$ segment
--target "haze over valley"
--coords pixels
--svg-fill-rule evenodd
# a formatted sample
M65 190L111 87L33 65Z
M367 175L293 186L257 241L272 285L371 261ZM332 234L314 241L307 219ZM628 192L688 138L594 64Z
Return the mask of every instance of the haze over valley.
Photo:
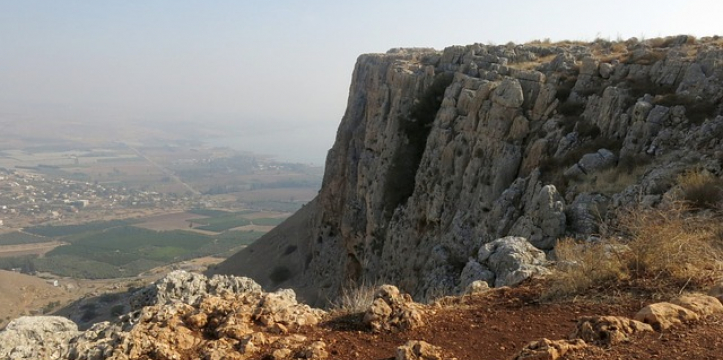
M723 2L710 0L573 2L568 0L500 2L469 0L329 1L84 1L0 0L0 360L79 360L440 359L499 359L720 358L723 326L723 88L723 38L718 35Z

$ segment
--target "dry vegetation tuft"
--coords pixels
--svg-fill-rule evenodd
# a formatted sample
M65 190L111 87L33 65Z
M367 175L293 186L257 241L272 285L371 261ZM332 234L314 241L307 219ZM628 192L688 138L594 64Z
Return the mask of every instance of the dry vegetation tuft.
M713 175L706 171L692 170L683 174L678 177L678 182L680 194L679 196L681 200L687 202L691 207L699 209L714 209L719 206L723 198L723 180Z
M341 314L356 314L365 312L372 304L374 300L374 295L376 288L378 287L366 284L356 286L343 288L339 296L334 300L330 302L330 307L332 311Z
M591 290L634 290L653 297L667 296L688 289L700 289L712 284L723 269L723 244L720 237L723 231L719 218L694 211L682 204L677 203L668 209L634 209L618 213L619 224L625 240L618 240L608 237L598 242L580 242L569 239L561 240L556 247L557 264L550 286L543 297L549 299L579 295Z
M580 193L584 192L604 194L610 196L618 193L624 190L631 185L635 184L648 168L644 166L639 166L634 168L630 171L626 171L620 167L612 168L585 175L577 179L571 179L571 185L576 185L575 190Z
M541 65L547 63L551 62L558 55L554 54L551 54L546 56L540 57L534 61L521 62L513 63L509 63L507 66L510 68L520 70L534 70Z
M555 267L555 274L550 277L552 280L542 296L549 299L576 295L584 292L596 286L603 286L628 279L625 263L626 254L622 252L622 245L611 241L586 243L577 241L569 237L558 242L555 248L555 253L557 260Z

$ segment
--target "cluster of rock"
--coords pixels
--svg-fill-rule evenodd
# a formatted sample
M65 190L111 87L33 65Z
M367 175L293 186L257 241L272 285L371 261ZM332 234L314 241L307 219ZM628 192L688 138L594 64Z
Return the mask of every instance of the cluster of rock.
M0 359L64 359L69 349L69 343L71 339L79 334L78 327L74 322L63 317L52 316L32 317L27 316L12 320L0 334Z
M215 360L241 360L250 358L287 359L326 359L333 356L322 339L311 339L299 334L304 327L318 325L326 313L297 302L293 291L288 289L269 293L263 291L255 284L244 278L207 278L202 275L177 271L135 294L153 303L122 317L115 323L98 323L86 331L78 331L76 324L65 318L52 316L24 317L14 320L0 334L0 359L123 360L150 358L168 360L177 360L195 358ZM574 331L567 340L542 339L528 343L513 359L519 360L543 359L555 360L572 351L578 351L589 346L609 347L629 340L636 335L647 332L664 331L681 324L694 322L702 317L723 314L722 286L712 288L709 295L695 294L685 295L668 302L651 304L640 310L633 319L617 316L588 316L580 318ZM404 332L425 326L427 313L424 306L414 302L411 297L392 285L382 285L376 289L373 302L364 313L363 321L371 332ZM396 360L440 360L446 358L444 349L421 340L410 340L398 347L395 356ZM220 283L245 285L220 288L214 295L207 291ZM199 289L206 289L207 293L197 296ZM153 291L155 296L146 296Z
M460 288L467 289L476 281L482 280L496 287L514 286L533 276L542 276L548 274L546 254L532 245L524 237L505 237L483 245L479 250L476 259L470 259L465 266L460 275Z
M718 42L683 37L656 41L598 42L589 44L469 46L452 46L440 52L429 49L396 49L388 53L361 55L354 69L347 110L341 122L335 143L328 155L323 185L318 197L306 207L293 226L283 226L268 235L268 239L293 239L297 252L285 255L286 243L259 241L218 267L221 273L254 273L264 286L275 286L270 274L276 266L291 264L292 277L282 285L299 288L300 295L309 300L335 298L344 281L370 279L396 284L419 300L464 291L468 285L480 279L493 286L517 283L522 275L537 272L526 266L510 271L495 269L494 258L483 258L485 245L509 236L522 237L539 250L549 252L561 236L585 237L597 233L600 221L610 217L606 210L639 203L650 207L664 202L678 175L695 165L719 177L723 172L723 118L720 107L723 92L723 50ZM638 169L639 178L631 177L605 189L591 189L583 184L610 170L625 175L631 169ZM420 125L420 106L433 103L439 93L433 91L443 78L450 79L439 100L430 122ZM245 269L246 260L260 253L269 254L269 270Z
M396 332L410 330L424 325L423 317L420 305L415 303L408 294L401 293L397 287L390 285L383 285L375 291L373 302L364 315L363 322L367 325L374 331L389 331Z
M192 305L197 304L201 299L210 295L218 295L226 293L253 293L262 291L261 286L252 279L243 277L216 275L210 278L198 273L182 271L174 271L152 285L134 292L129 300L132 310L139 310L146 306L163 305L180 302Z
M667 330L674 326L699 320L699 318L715 314L723 314L723 303L714 297L700 294L693 294L679 297L669 302L655 303L642 308L632 319L618 316L596 316L579 318L575 331L570 335L570 339L560 340L541 339L529 343L515 356L514 360L555 360L572 351L577 351L591 345L607 347L628 341L634 336L641 333Z
M67 319L55 317L26 317L15 320L0 334L0 359L25 359L112 360L149 358L169 360L191 358L216 359L244 359L257 354L262 349L272 349L270 356L280 359L293 355L308 359L319 359L327 356L324 344L290 332L301 327L314 325L320 322L326 312L297 303L294 291L287 289L269 293L262 291L259 285L249 279L217 276L210 279L200 274L176 271L136 294L136 306L146 305L120 318L116 323L104 322L96 324L86 331L80 332L75 324Z

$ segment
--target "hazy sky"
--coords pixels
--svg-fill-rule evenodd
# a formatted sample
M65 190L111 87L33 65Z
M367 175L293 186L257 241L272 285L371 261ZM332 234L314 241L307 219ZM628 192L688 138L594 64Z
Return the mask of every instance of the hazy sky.
M390 0L384 1L280 0L276 1L102 0L69 1L0 0L0 106L27 109L48 106L76 109L104 109L158 121L187 119L243 129L244 142L267 153L277 150L279 158L322 163L344 111L351 74L356 57L361 53L383 52L393 47L434 47L440 49L454 44L523 42L543 38L583 40L665 36L684 33L698 36L723 35L723 0L655 1L530 1L463 1Z

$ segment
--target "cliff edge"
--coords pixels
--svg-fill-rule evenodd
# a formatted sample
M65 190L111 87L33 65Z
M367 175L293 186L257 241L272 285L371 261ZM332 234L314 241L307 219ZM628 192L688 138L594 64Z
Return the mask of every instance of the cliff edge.
M538 251L550 252L560 237L588 238L601 232L600 224L614 223L617 209L633 206L657 206L669 200L680 174L693 170L719 177L723 172L723 119L721 105L723 94L723 40L717 37L698 39L684 36L645 40L545 43L453 46L440 51L429 49L394 49L385 54L361 55L354 68L347 108L328 156L323 184L317 198L264 237L218 266L213 272L250 276L267 288L294 287L303 299L315 304L333 299L344 288L360 284L394 283L420 301L463 291L470 283L481 279L493 285L507 285L507 278L483 256L490 243L507 236L522 237Z

